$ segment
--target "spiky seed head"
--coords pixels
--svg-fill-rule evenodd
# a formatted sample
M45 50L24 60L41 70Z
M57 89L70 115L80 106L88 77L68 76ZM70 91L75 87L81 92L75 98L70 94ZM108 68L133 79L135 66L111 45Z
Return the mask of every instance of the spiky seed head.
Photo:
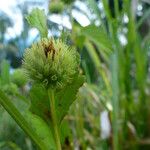
M78 53L75 49L68 46L60 40L54 40L53 38L49 39L44 38L40 41L39 42L32 45L31 48L26 49L24 56L23 67L27 76L35 82L40 83L42 83L45 87L50 88L57 89L61 89L73 81L74 77L79 73L79 68L80 58Z
M49 5L49 12L52 13L57 14L61 13L64 9L64 3L60 1L52 1Z

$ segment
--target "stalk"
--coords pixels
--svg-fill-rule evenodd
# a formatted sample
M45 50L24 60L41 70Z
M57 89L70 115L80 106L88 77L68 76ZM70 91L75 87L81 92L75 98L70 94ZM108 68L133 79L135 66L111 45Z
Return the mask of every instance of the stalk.
M57 121L57 117L55 109L55 103L54 94L54 90L48 89L48 94L50 105L50 109L52 121L52 125L54 130L54 136L57 150L61 150L60 136L59 133Z
M112 56L112 67L111 65L112 69L112 104L113 108L112 115L112 120L113 136L113 149L115 150L119 150L119 144L118 129L118 122L119 106L119 98L118 100L119 90L118 75L118 54L119 53L115 52L114 53Z

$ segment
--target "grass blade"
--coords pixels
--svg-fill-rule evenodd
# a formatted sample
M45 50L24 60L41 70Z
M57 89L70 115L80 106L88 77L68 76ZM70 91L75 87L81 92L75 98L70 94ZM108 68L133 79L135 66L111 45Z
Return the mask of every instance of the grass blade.
M117 53L116 51L113 55L112 53L112 67L111 65L112 71L112 77L111 75L112 79L112 105L113 109L112 114L112 120L113 136L113 148L114 150L118 150L119 148L119 143L118 139L119 141L118 134L118 121L119 105L119 101L118 97L119 93L118 75L118 58Z
M30 126L21 114L17 109L11 102L8 98L9 97L6 97L4 93L0 90L0 103L13 118L17 123L28 135L37 145L41 150L46 150L46 149L40 138L36 134L30 127Z

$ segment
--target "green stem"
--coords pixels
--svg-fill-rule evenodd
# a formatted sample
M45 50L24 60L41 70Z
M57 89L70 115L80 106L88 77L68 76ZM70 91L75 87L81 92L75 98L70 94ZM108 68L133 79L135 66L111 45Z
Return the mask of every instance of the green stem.
M113 148L114 150L118 150L119 148L119 144L118 129L118 121L119 105L119 98L118 100L119 90L118 75L118 54L116 50L112 56L112 60L111 62L112 62L111 66L112 70L112 104L113 108L112 115L112 120L113 136Z
M119 14L119 4L118 6L119 1L118 0L114 0L115 13L116 19L120 19L118 18Z
M46 150L46 148L44 144L38 136L31 128L27 121L26 121L22 115L12 103L10 99L0 90L0 103L13 118L17 123L24 131L36 144L40 149L41 150Z
M48 94L50 105L50 109L52 121L52 125L54 129L54 136L57 150L61 150L61 148L60 137L58 128L57 119L55 108L55 103L54 94L54 90L48 89Z

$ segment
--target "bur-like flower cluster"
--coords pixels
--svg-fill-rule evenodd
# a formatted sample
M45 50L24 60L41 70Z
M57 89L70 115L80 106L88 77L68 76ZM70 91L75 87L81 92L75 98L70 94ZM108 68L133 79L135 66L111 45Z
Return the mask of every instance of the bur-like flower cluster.
M63 2L59 1L52 1L49 5L49 12L52 13L57 14L61 13L64 9L64 5Z
M39 42L32 45L31 48L26 49L24 56L23 67L27 76L35 82L40 83L41 83L46 87L48 88L61 89L72 82L74 78L79 72L79 66L80 60L78 52L74 49L68 46L60 40L54 40L53 38L49 39L44 38Z

